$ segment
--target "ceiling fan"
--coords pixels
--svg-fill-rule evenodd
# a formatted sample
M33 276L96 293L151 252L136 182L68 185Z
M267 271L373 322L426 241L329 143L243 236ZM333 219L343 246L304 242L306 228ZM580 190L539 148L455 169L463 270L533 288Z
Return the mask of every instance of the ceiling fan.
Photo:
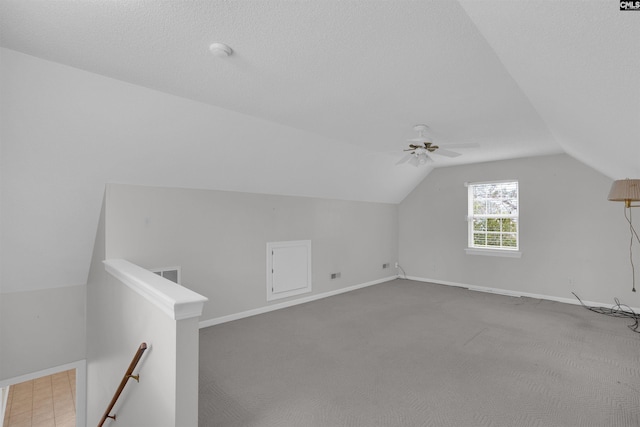
M405 163L411 164L417 167L418 166L433 161L429 154L436 154L452 158L462 155L460 153L445 149L433 143L431 138L426 135L429 129L428 126L422 124L414 126L414 130L418 133L418 138L408 139L409 144L409 148L402 150L408 153L396 163L397 165ZM469 148L479 146L476 144L470 143L472 144L463 144L447 145L447 147Z

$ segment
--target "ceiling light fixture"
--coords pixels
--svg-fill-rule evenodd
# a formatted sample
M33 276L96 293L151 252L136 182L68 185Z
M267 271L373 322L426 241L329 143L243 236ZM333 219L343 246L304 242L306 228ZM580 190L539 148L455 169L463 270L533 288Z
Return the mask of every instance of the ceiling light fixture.
M215 42L217 43L212 43L209 47L210 52L215 56L220 57L226 57L230 56L233 52L233 49L229 46L223 43L221 43Z
M640 201L640 179L627 179L614 181L608 196L608 200L613 201L621 201L625 203L624 210L625 219L626 219L629 225L630 233L630 246L629 244L630 259L632 271L632 291L636 293L635 284L635 270L633 260L633 254L632 249L634 238L640 243L640 238L632 223L631 208L634 207L640 207L638 204L632 206L632 202L636 202Z
M423 165L433 160L427 155L426 151L418 152L417 151L409 154L410 157L407 163L412 165L416 167Z

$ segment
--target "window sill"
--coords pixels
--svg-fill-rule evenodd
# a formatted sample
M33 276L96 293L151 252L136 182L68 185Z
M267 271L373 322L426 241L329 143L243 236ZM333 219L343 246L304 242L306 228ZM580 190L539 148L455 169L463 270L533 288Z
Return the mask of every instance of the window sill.
M465 248L466 255L498 256L498 257L521 258L522 252L514 250L485 249L475 248Z

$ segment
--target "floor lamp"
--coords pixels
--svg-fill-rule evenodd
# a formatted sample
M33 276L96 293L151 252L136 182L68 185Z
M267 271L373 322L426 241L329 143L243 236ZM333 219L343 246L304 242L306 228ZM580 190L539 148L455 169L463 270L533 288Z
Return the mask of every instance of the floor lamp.
M626 219L629 224L630 234L630 246L629 244L630 259L632 270L632 291L636 293L635 284L635 270L633 260L633 254L632 249L634 238L640 243L640 239L632 223L631 207L640 207L640 204L631 204L634 202L640 202L640 179L625 179L614 181L608 196L608 200L613 201L620 201L625 203L624 208L624 214Z

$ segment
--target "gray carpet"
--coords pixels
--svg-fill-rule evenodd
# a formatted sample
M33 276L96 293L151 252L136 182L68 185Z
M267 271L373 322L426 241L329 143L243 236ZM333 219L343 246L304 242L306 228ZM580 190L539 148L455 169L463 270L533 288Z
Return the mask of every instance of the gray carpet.
M627 328L628 321L592 313L581 307L541 300L501 296L424 283L397 280L329 298L204 329L200 332L200 369L199 426L258 426L262 427L347 426L640 426L640 336Z

